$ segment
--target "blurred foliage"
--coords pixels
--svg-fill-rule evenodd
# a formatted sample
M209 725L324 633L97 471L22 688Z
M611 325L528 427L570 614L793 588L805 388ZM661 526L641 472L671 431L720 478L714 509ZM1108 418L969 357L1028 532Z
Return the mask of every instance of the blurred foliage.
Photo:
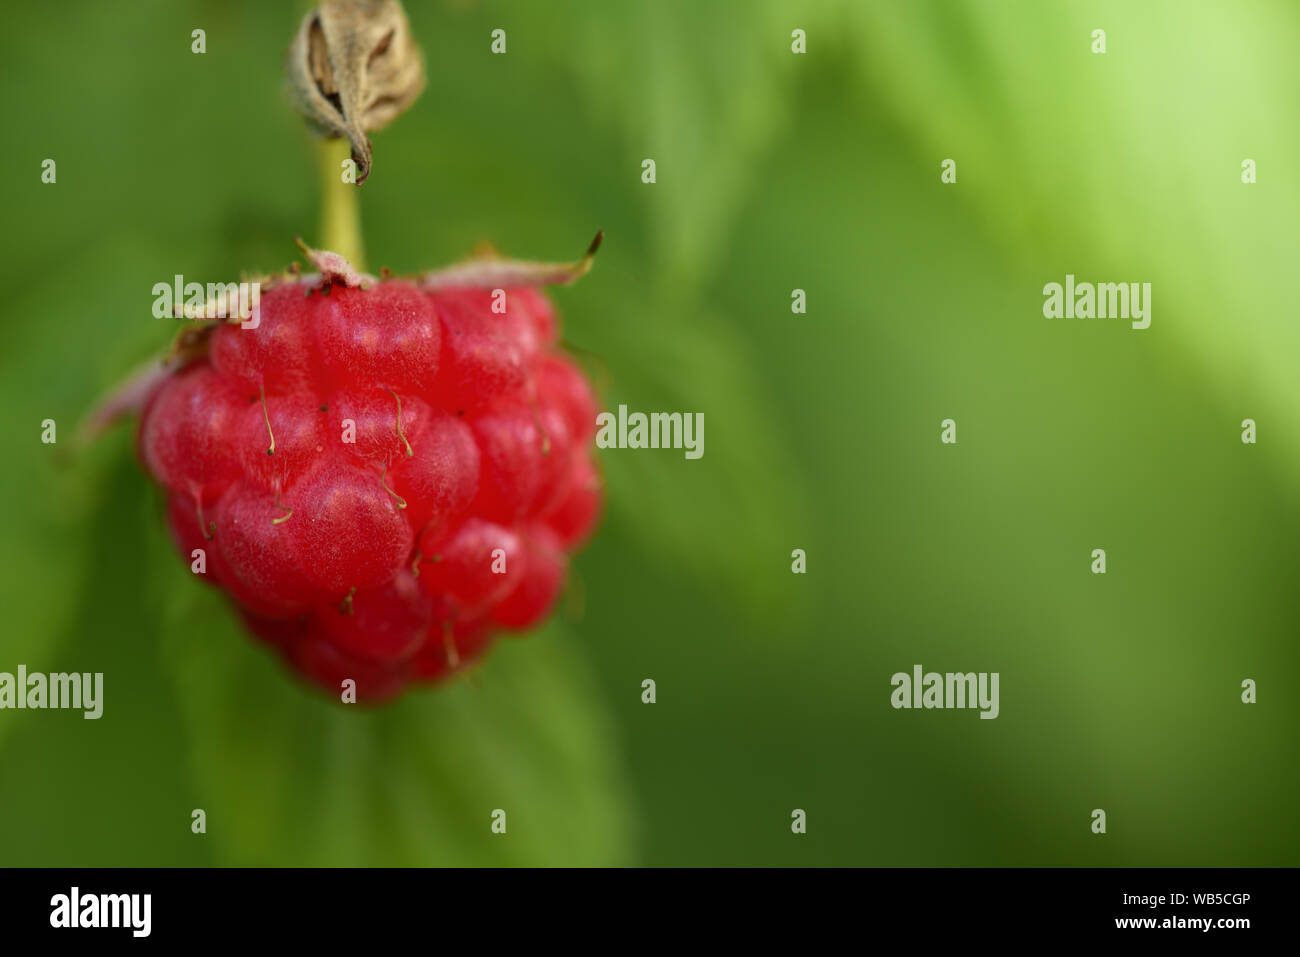
M37 441L42 418L58 419L61 449L93 398L171 336L149 313L151 285L176 273L215 279L284 265L317 227L310 144L279 97L281 55L297 19L295 4L146 2L15 8L0 47L9 119L4 175L3 507L0 670L105 670L106 716L0 711L0 863L1296 864L1297 850L1296 544L1300 520L1300 330L1287 278L1295 253L1299 9L1291 2L918 2L408 3L429 62L430 88L409 114L375 137L375 171L362 196L370 264L408 273L460 257L485 238L514 256L571 259L599 227L608 235L592 275L555 295L571 342L604 385L604 405L705 413L705 458L691 463L673 451L603 453L611 497L603 532L576 564L585 614L498 648L475 679L373 712L345 711L299 688L168 551L155 497L134 466L125 429L69 465ZM1002 716L891 710L888 677L919 662L928 668L1001 672ZM1065 275L1154 284L1153 326L1042 320L1042 285ZM510 835L495 841L486 828L492 807L509 808ZM959 445L938 444L939 420L958 419ZM1108 575L1087 574L1091 548L1108 549ZM1108 809L1106 838L1088 833L1091 808ZM1259 705L1239 704L1241 678L1259 681ZM208 835L189 834L190 808L208 810ZM791 548L808 549L808 575L789 574ZM809 315L789 314L794 287L808 289ZM808 835L789 834L793 807L809 811ZM1244 417L1258 420L1260 445L1239 443ZM939 184L942 158L958 160L958 185ZM494 27L508 30L508 55L487 52ZM1239 182L1243 157L1258 161L1258 185ZM642 678L658 681L658 704L640 704ZM1092 29L1107 29L1108 53L1089 54ZM789 53L794 27L808 31L808 54ZM44 157L58 160L57 185L38 179ZM207 30L207 54L189 53L193 28ZM656 158L658 183L640 183L644 157Z

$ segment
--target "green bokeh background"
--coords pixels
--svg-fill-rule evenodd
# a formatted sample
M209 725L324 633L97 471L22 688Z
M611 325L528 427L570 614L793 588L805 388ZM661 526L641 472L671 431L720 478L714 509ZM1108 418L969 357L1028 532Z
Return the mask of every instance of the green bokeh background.
M481 864L1278 865L1300 863L1297 786L1300 475L1300 336L1294 282L1300 203L1300 7L1282 0L1107 2L417 2L407 8L429 62L429 91L376 141L375 170L361 197L370 264L408 273L459 258L485 238L513 256L567 260L601 227L608 239L587 279L555 292L570 342L591 354L607 407L704 412L704 459L669 451L603 451L610 501L602 531L576 562L574 598L542 633L502 643L474 679L362 713L302 690L173 555L124 427L71 463L59 461L83 410L174 332L150 316L151 285L174 275L215 280L285 265L318 227L312 146L280 98L281 58L299 11L292 3L117 1L13 6L0 39L4 102L0 427L3 431L0 671L104 671L105 714L0 711L0 864ZM889 677L913 666L1001 673L1001 716L891 709ZM1153 325L1043 319L1041 286L1070 272L1084 280L1153 282ZM43 418L58 420L58 449L39 443ZM491 809L508 810L508 835L489 834ZM791 289L807 289L808 315L790 314ZM1108 550L1108 574L1089 574L1094 547ZM945 417L958 421L958 445L938 442ZM1090 833L1092 808L1108 811L1108 834ZM807 30L808 54L790 53L791 29ZM508 54L488 53L495 27L507 30ZM808 574L790 574L794 547L807 549ZM207 834L190 833L190 809L206 809ZM791 834L791 809L807 810L808 834ZM1258 704L1238 700L1245 677L1259 682ZM1244 157L1258 162L1258 184L1239 182ZM1258 421L1258 445L1239 441L1245 417ZM958 184L940 184L945 157L958 161ZM193 28L207 30L207 54L189 52ZM643 678L657 680L658 703L641 704ZM1107 54L1089 52L1094 28L1107 30ZM39 182L44 158L57 160L57 184ZM643 158L657 160L657 184L640 182Z

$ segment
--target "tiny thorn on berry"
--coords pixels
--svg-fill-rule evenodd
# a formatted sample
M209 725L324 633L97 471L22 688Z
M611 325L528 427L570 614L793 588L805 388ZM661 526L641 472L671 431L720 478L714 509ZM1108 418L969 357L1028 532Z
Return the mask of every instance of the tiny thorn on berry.
M328 406L326 405L322 405L319 407L319 411L323 412L327 412L328 410Z
M551 447L550 435L542 424L535 400L530 400L530 408L532 415L534 425L542 437L542 445L541 454L545 457L549 456Z
M265 390L264 385L259 387L262 407L264 419L270 440L270 444L266 451L268 455L274 454L275 448L275 440L269 419L269 415L265 395Z
M342 600L339 607L339 611L341 615L353 615L353 598L357 590L354 585Z
M386 476L389 464L385 463L383 471L381 475L381 485L388 494L392 496L395 501L397 508L402 509L407 508L407 503L404 498L387 485Z
M215 522L206 522L206 529L205 526L205 518L203 512L201 501L196 498L196 512L200 530L203 534L206 540L211 541L215 535Z
M411 567L413 577L419 577L419 567L422 557L421 553L417 548L412 562Z
M453 639L453 627L450 619L444 619L442 629L444 650L448 663L452 669L458 668L460 664L460 656Z
M292 516L293 512L292 508L285 507L280 504L280 495L277 491L275 498L275 507L287 513L280 517L271 520L271 525L278 525L289 520Z
M413 450L402 429L402 409L400 397L392 390L387 390L395 399L397 406L396 428L397 434L404 444L407 457L413 457Z

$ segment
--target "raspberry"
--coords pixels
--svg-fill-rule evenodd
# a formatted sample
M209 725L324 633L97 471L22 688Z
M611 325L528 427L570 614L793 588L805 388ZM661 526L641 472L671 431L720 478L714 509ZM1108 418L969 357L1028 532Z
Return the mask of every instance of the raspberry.
M186 563L199 547L206 553L206 579L233 600L250 632L280 653L293 670L335 693L351 678L360 702L380 702L413 683L445 679L482 655L496 632L532 628L550 612L562 587L570 552L591 533L600 512L601 484L592 455L596 405L584 375L556 347L557 321L549 302L537 288L550 274L505 271L520 283L505 287L505 300L457 268L416 281L359 277L338 256L308 251L321 275L287 274L264 284L256 324L217 324L181 368L156 384L143 405L138 450L147 470L166 491L170 532Z

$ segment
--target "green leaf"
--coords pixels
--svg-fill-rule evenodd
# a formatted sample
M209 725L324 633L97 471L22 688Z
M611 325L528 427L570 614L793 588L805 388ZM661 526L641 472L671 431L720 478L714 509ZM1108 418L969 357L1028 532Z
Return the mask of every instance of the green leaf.
M147 487L120 434L95 451L94 466L82 460L71 474L60 473L36 502L57 497L59 490L79 491L92 506L78 500L72 510L78 524L51 541L66 548L60 565L42 547L13 566L10 604L23 628L6 634L0 671L12 672L21 663L29 672L99 674L99 718L87 720L81 709L0 711L0 732L5 736L0 778L0 863L10 866L171 866L209 863L207 846L189 832L189 816L194 804L182 758L187 749L176 699L159 655L162 601L167 592L186 585L184 567L165 541L156 494ZM44 519L35 505L18 532L29 542ZM80 487L76 480L92 478L98 488Z
M608 724L586 666L568 634L555 627L519 640L501 640L482 669L449 685L414 689L400 700L374 709L345 705L300 684L274 658L231 624L229 612L215 594L187 589L168 608L167 652L192 744L190 755L198 803L207 813L207 834L219 863L235 865L606 865L627 863L630 851L626 798L612 751ZM506 811L506 834L492 833L492 813Z
M1280 279L1294 271L1294 224L1300 220L1300 183L1292 173L1300 143L1295 124L1278 119L1294 115L1300 68L1291 54L1300 19L1295 4L1267 3L1228 12L1195 11L1171 0L1139 4L1103 4L1099 9L1062 4L994 4L969 1L959 4L886 4L858 10L861 43L854 54L864 84L903 128L937 184L939 158L958 157L961 194L1005 249L1047 281L1088 263L1105 280L1151 281L1155 303L1151 329L1136 334L1193 359L1212 394L1230 408L1230 422L1250 413L1275 431L1275 459L1293 475L1300 470L1300 380L1294 367L1300 351L1300 325L1294 321L1292 284ZM1249 157L1258 163L1258 183L1241 183L1241 162ZM1091 53L1092 31L1105 27L1107 53Z
M112 431L92 447L74 454L74 435L78 421L93 402L124 371L164 345L173 329L148 316L148 299L138 292L148 289L150 246L123 238L104 251L68 258L65 274L79 277L74 283L61 274L37 276L30 284L16 284L6 307L9 342L0 357L0 444L5 450L5 468L0 471L0 518L5 530L0 549L0 605L7 610L1 670L10 671L20 663L35 671L47 671L75 629L79 598L95 594L102 622L116 610L128 619L135 611L115 596L96 593L104 576L103 553L112 548L130 548L122 536L105 543L105 489L143 488L143 476L130 459L130 425ZM102 322L105 309L123 314L107 333L86 325L91 321ZM106 303L139 303L135 317L127 309ZM0 745L9 733L11 722L0 721ZM55 442L44 441L50 421Z

